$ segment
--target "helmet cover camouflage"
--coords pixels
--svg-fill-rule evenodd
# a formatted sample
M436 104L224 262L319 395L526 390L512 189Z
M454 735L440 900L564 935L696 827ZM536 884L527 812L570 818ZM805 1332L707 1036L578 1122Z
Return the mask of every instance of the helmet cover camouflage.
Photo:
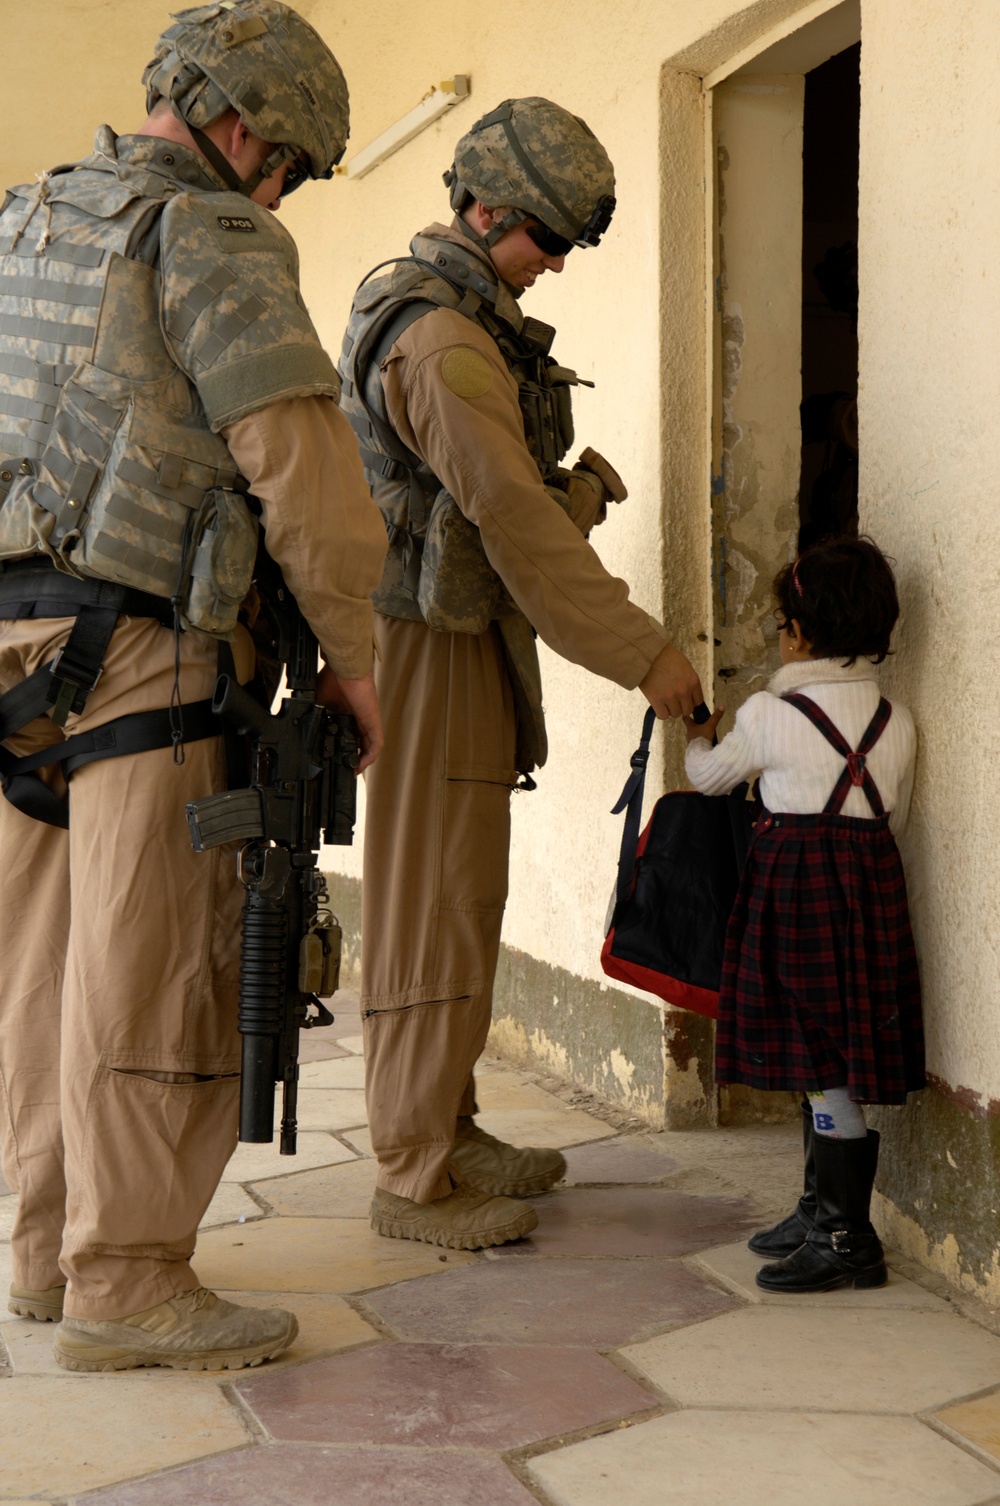
M187 125L203 129L232 106L248 129L265 141L306 153L311 178L328 178L343 154L349 132L347 84L336 59L314 29L282 0L220 0L173 14L174 24L158 39L154 57L143 73L149 111L161 97L169 100Z
M459 214L471 197L491 208L508 207L521 212L509 222L518 224L528 213L574 245L596 245L608 225L615 206L613 167L606 151L583 120L541 96L508 100L476 122L456 146L454 164L443 177L449 188L452 208Z

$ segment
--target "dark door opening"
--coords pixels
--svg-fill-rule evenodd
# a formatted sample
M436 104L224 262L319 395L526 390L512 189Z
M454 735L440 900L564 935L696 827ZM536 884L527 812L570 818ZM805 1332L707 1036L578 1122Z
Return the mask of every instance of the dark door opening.
M799 497L799 550L828 537L858 532L857 386L858 380L858 289L857 274L860 84L860 42L833 56L805 76L803 159L802 452Z

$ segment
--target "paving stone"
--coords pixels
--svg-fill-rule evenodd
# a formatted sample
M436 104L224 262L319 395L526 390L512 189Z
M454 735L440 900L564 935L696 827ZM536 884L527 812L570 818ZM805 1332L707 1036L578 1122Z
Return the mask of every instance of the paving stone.
M277 1374L240 1380L236 1386L272 1437L306 1442L505 1450L612 1419L642 1412L657 1404L648 1393L601 1356L586 1350L537 1346L475 1346L398 1343L384 1344Z
M7 1353L12 1371L15 1375L48 1375L65 1377L66 1372L59 1367L53 1356L52 1349L56 1325L11 1317L6 1322L0 1323L0 1338ZM6 1289L0 1306L6 1311Z
M15 1194L8 1193L0 1197L0 1242L10 1242L13 1224L16 1213L18 1200Z
M340 1133L339 1137L361 1157L374 1159L374 1153L370 1133L366 1125Z
M476 1071L476 1099L480 1113L495 1111L535 1109L548 1112L552 1111L575 1112L557 1096L545 1090L521 1073L503 1066L498 1066L486 1074ZM606 1135L609 1128L605 1125Z
M529 1470L557 1506L607 1506L609 1496L630 1506L782 1506L912 1506L976 1506L996 1496L998 1476L912 1418L833 1414L689 1411L662 1417L622 1431L615 1431L531 1460Z
M307 1088L300 1091L298 1097L298 1124L301 1131L332 1131L346 1129L367 1124L367 1111L364 1092L355 1090ZM280 1117L280 1112L276 1110L276 1130Z
M273 1444L220 1457L166 1475L94 1494L79 1506L237 1506L331 1506L370 1506L379 1502L409 1502L416 1506L468 1506L471 1501L493 1506L536 1506L536 1497L519 1484L500 1460L483 1456L405 1449L326 1448L313 1445Z
M253 1307L277 1307L292 1311L299 1320L300 1330L295 1342L275 1359L267 1362L267 1373L317 1359L358 1345L382 1340L381 1335L341 1297L327 1293L318 1295L284 1291L253 1292L241 1291L222 1292L228 1300ZM216 1377L228 1384L233 1380L233 1372L223 1372Z
M351 1054L363 1057L364 1053L364 1047L363 1036L359 1033L342 1036L339 1039L339 1043L344 1050Z
M269 1143L258 1144L242 1143L238 1145L223 1174L223 1181L246 1183L302 1171L306 1169L349 1161L355 1159L354 1152L327 1133L299 1133L295 1157L281 1156L277 1139Z
M1000 1393L993 1394L962 1403L939 1412L936 1417L950 1432L995 1459L1000 1460Z
M265 1217L263 1211L237 1182L221 1182L200 1225L201 1229L239 1222L241 1218L245 1221Z
M494 1249L489 1254L498 1260L521 1259L543 1256L678 1257L722 1242L753 1226L750 1202L740 1199L697 1197L669 1189L615 1188L595 1190L561 1190L533 1200L539 1212L539 1225L528 1239Z
M341 1058L315 1062L302 1067L300 1074L300 1088L326 1088L364 1090L365 1080L365 1067L363 1059L345 1053Z
M394 1332L407 1339L476 1343L500 1342L613 1347L626 1343L640 1333L696 1321L733 1308L736 1301L671 1260L605 1261L567 1259L557 1262L512 1263L490 1262L452 1274L447 1281L412 1281L370 1294L367 1303Z
M372 1160L360 1159L339 1166L322 1168L255 1184L254 1191L265 1199L278 1214L311 1217L368 1218L375 1184L376 1166Z
M741 1242L702 1252L692 1258L692 1262L723 1283L743 1299L755 1303L796 1307L811 1305L827 1308L855 1307L866 1310L903 1308L947 1313L953 1311L948 1302L890 1269L888 1284L881 1288L857 1291L850 1286L828 1292L783 1295L767 1293L756 1285L756 1273L764 1262L763 1258L748 1250L745 1242Z
M949 1313L808 1306L802 1309L755 1307L723 1315L697 1327L658 1337L623 1350L623 1355L655 1384L684 1406L740 1407L751 1396L757 1406L905 1413L943 1407L947 1401L1000 1385L1000 1339Z
M245 1226L207 1231L199 1241L195 1264L202 1282L214 1289L262 1291L349 1292L365 1290L415 1276L442 1273L477 1260L473 1253L440 1250L427 1244L389 1239L375 1234L366 1223L356 1219L273 1218Z
M300 1032L299 1043L299 1063L321 1062L330 1059L341 1059L349 1055L327 1029L321 1028L305 1032Z
M567 1166L566 1183L570 1185L612 1183L619 1183L632 1185L659 1182L679 1169L679 1163L651 1143L648 1137L622 1136L617 1138L569 1148L566 1154Z
M174 1375L151 1386L145 1375L112 1376L110 1385L94 1385L79 1377L25 1376L3 1381L3 1407L0 1413L0 1499L19 1493L68 1496L244 1445L248 1436L240 1417L221 1390L190 1385L188 1375Z
M550 1109L541 1107L493 1109L485 1110L477 1115L476 1121L481 1128L499 1138L514 1145L563 1148L586 1141L607 1138L608 1125L586 1113L559 1105Z

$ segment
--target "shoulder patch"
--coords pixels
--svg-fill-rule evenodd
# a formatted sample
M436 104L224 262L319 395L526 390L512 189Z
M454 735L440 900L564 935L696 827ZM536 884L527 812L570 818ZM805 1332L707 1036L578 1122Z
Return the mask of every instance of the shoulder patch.
M490 363L480 352L468 347L457 347L447 352L442 363L442 377L447 387L458 396L469 398L477 398L486 394L493 384L494 374Z
M224 230L248 233L256 233L256 226L252 218L245 216L217 216L217 221L220 227Z

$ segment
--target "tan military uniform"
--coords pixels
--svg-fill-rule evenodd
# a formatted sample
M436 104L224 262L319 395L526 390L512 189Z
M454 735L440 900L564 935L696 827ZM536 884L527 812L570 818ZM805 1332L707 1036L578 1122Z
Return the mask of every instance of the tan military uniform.
M199 1284L190 1263L197 1227L236 1142L239 1058L236 1016L241 898L233 848L194 854L185 822L185 803L225 787L221 738L189 743L179 766L168 748L89 764L72 775L70 832L41 825L0 801L0 859L4 873L4 946L0 955L0 1076L4 1176L20 1194L12 1244L14 1285L42 1291L68 1276L65 1310L71 1317L105 1319L136 1313ZM315 338L300 381L288 362L271 392L250 331L230 320L228 351L243 363L245 398L215 416L233 461L261 502L267 542L319 639L324 658L341 677L362 677L372 662L372 592L385 554L384 530L367 490L351 431L327 393L337 386ZM41 717L9 741L14 752L26 752L125 714L168 705L174 676L174 637L151 618L120 618L101 675L82 715L71 715L62 731ZM0 621L0 692L48 661L69 635L68 618ZM181 636L180 692L187 704L210 695L216 678L217 643L198 633ZM211 329L189 322L203 359L191 358L192 409L206 423L196 392ZM243 262L238 248L213 260L235 272L224 292L239 301ZM238 673L249 676L253 657L244 635L235 644ZM204 175L196 155L170 144L170 160ZM139 157L166 151L162 142L136 146Z
M421 1203L446 1195L452 1186L447 1171L457 1115L474 1112L473 1067L485 1043L507 886L510 791L517 779L517 725L513 687L499 625L480 635L434 631L424 623L376 616L377 680L386 733L386 752L368 774L362 960L362 995L369 1111L381 1187ZM611 576L565 511L546 489L525 441L517 387L499 349L484 329L455 311L440 308L417 319L397 341L381 367L387 412L401 440L433 470L480 533L485 553L516 604L546 643L562 656L629 689L636 687L665 643L661 628L629 600L626 583ZM422 234L469 246L462 233L435 224Z

